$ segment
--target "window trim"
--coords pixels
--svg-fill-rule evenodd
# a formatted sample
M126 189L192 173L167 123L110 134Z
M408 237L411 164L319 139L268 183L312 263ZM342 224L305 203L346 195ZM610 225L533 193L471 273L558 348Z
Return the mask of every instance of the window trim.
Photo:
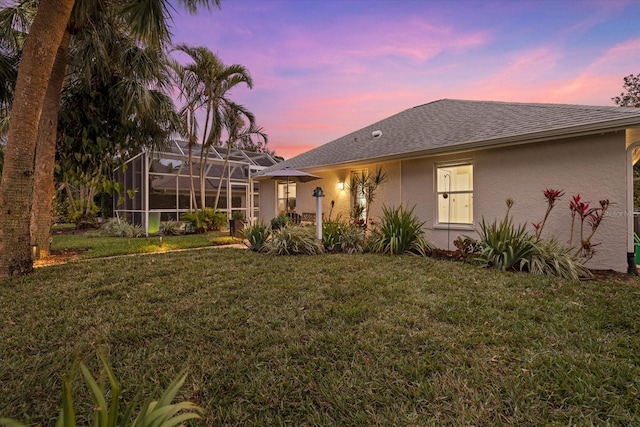
M473 159L463 159L450 162L434 163L434 228L437 229L447 229L454 228L462 230L473 230L475 222L475 212L473 200L473 196L475 192L475 164ZM449 222L440 220L439 198L441 194L446 193L438 191L438 170L460 166L471 166L472 184L470 191L447 191L448 194L470 194L472 203L471 209L472 213L471 222Z
M295 181L288 181L289 191L287 196L287 190L283 190L284 198L279 198L280 186L287 186L287 181L276 180L275 197L276 198L275 203L276 216L283 214L284 213L280 211L279 206L281 201L285 201L284 202L285 209L284 214L291 212L295 212L296 207L293 207L291 211L288 211L288 202L291 197L291 188L294 187L296 194L296 199L297 197L297 186ZM297 204L297 199L295 203Z

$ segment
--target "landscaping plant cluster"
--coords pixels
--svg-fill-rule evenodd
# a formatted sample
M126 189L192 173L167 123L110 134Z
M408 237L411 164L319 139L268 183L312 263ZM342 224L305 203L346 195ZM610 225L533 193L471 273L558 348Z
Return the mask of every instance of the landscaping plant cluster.
M567 245L563 245L554 237L546 239L541 236L549 217L557 202L564 194L563 190L547 189L543 193L548 206L543 219L537 223L532 223L534 230L533 234L527 231L526 224L514 225L509 213L514 203L509 197L506 201L507 211L503 220L487 223L483 218L478 232L480 236L478 240L465 236L459 238L454 242L459 251L468 259L479 262L486 266L503 270L527 271L533 274L552 275L574 280L591 277L591 273L583 264L595 255L595 245L591 240L605 217L610 202L606 199L599 201L599 207L590 207L589 203L582 201L580 194L573 196L569 204L571 215L570 237ZM579 243L577 248L573 246L574 230L578 218L579 224Z
M569 204L571 216L571 236L567 244L563 244L554 237L543 239L543 230L557 202L564 194L563 190L547 189L543 192L547 205L543 220L533 224L534 232L529 232L526 224L514 224L510 212L514 202L510 197L506 201L507 210L504 218L499 221L488 222L483 218L478 231L479 239L461 235L454 243L457 250L454 258L500 270L520 271L540 275L550 275L576 280L593 276L584 264L594 256L597 244L591 241L606 215L609 204L608 200L601 200L598 207L590 207L589 203L583 201L580 195L573 196ZM424 225L414 214L414 210L403 207L393 208L383 206L383 213L378 222L368 229L352 217L349 222L340 218L330 219L324 223L322 243L314 236L314 229L292 223L287 216L282 215L273 219L270 226L263 223L257 223L246 228L244 232L250 250L276 255L318 254L322 252L403 254L410 253L425 256L434 253L434 248L425 236ZM578 246L573 245L574 235L579 238Z
M378 224L369 233L357 222L344 220L340 217L326 221L323 226L322 242L316 238L314 228L291 223L286 216L280 216L273 219L270 227L261 222L246 227L244 231L250 250L276 255L318 254L323 252L340 253L358 253L371 252L387 254L396 254L411 253L425 255L431 252L432 247L425 237L424 223L418 220L412 210L401 206L397 208L383 207L383 215Z

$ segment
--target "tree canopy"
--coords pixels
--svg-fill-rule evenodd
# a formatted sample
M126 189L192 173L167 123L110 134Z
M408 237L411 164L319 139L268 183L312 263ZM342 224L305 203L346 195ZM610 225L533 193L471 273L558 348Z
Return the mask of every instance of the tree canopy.
M169 27L174 6L170 0L127 1L123 0L104 1L92 0L42 0L32 2L38 8L23 45L17 75L7 134L0 192L0 205L4 206L0 219L0 277L31 272L32 266L30 221L34 197L36 166L42 164L49 165L49 161L35 161L40 151L39 133L53 120L42 122L40 118L57 115L58 102L54 103L48 102L60 96L60 90L54 90L59 82L57 69L64 57L58 53L65 53L71 35L101 8L105 7L116 12L112 15L128 30L138 43L160 48L170 43ZM178 0L178 4L185 6L191 13L199 6L210 7L219 5L221 0ZM55 144L55 136L41 145L47 148ZM100 33L95 31L95 36L100 38ZM51 174L53 169L51 160Z
M640 107L640 74L637 75L631 74L623 78L624 82L623 87L626 92L623 92L619 95L611 99L619 106L628 107Z

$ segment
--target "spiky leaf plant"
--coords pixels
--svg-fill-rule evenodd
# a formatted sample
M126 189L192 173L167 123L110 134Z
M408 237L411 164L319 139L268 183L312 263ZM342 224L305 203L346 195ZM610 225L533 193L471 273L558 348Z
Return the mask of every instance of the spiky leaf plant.
M425 238L424 222L420 221L413 213L415 206L408 210L401 205L399 208L389 208L383 206L383 214L380 220L380 224L374 231L371 236L371 248L373 252L391 254L416 253L424 256L432 251L432 247Z
M182 234L182 224L177 221L168 220L170 221L165 221L160 224L160 230L164 235L169 236L173 236Z
M318 254L323 252L323 246L321 241L316 238L313 229L305 227L292 225L288 225L272 232L272 238L268 240L265 246L267 253L273 255L311 255Z
M477 259L487 266L503 271L519 268L521 261L528 258L534 251L535 238L526 231L525 225L514 226L511 217L507 214L503 220L499 222L495 220L491 223L487 223L483 217L478 234L480 235L479 242L483 247Z
M261 221L253 224L245 226L242 232L248 242L244 242L246 246L253 251L257 252L261 252L265 250L266 244L271 235L271 231L268 225Z
M348 227L348 224L339 217L338 218L324 222L322 230L324 248L328 252L340 252L342 249L343 234Z
M366 248L366 236L365 232L361 227L354 225L348 225L343 231L341 241L341 248L342 252L353 254L359 254L365 252Z
M103 391L84 363L80 363L80 369L91 394L95 409L92 426L97 427L113 427L117 426L144 427L171 427L182 424L188 420L201 418L199 414L203 410L191 402L171 403L186 379L186 372L179 375L169 386L158 401L149 399L144 402L138 411L139 402L136 398L126 407L121 407L120 400L120 387L109 364L103 355L99 354L103 369L110 385L110 391ZM76 419L71 392L72 388L70 380L66 377L63 381L63 389L62 404L57 422L55 427L76 427ZM15 427L23 427L24 425L14 420L0 418L0 424ZM107 404L107 396L111 397ZM134 419L133 416L137 411L137 415Z
M100 232L96 235L104 235L116 237L126 237L131 238L144 236L145 232L144 228L140 225L133 225L124 220L116 218L111 218L101 227Z

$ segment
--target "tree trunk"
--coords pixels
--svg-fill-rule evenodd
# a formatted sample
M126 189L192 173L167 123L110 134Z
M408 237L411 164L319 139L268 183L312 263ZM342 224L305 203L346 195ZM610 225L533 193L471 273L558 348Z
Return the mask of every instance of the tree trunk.
M50 252L50 242L53 199L55 191L54 182L54 174L58 116L61 92L64 81L70 37L69 31L65 31L61 44L58 50L46 94L38 130L36 153L34 187L31 222L31 243L37 245L41 257L47 257Z
M229 164L229 160L231 148L231 144L229 140L227 147L225 159L219 181L215 199L215 207L217 208L221 192L222 183L225 175L226 170ZM227 195L231 189L229 184L227 187ZM231 212L231 206L227 206L228 211Z
M33 267L30 242L30 223L34 175L34 164L38 127L46 93L56 55L66 29L74 0L41 0L38 11L25 42L19 67L5 153L2 182L0 184L0 278L29 273Z

